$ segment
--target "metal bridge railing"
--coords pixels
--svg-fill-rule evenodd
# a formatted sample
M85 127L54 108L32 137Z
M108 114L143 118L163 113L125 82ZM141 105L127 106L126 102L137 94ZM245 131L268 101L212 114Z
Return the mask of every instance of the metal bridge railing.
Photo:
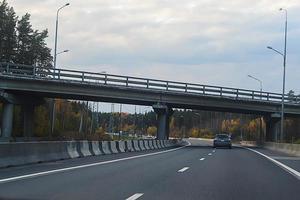
M51 68L46 69L41 67L8 63L0 63L0 76L15 76L20 78L24 77L28 78L49 80L66 81L82 83L110 85L119 86L140 88L156 90L179 92L188 93L225 98L270 102L281 102L282 95L278 93L266 92L234 88L226 87L222 87L206 85L160 80L126 76L115 75L103 73L98 73L64 69L55 69ZM286 104L295 104L300 105L300 96L293 96L285 95L284 100Z

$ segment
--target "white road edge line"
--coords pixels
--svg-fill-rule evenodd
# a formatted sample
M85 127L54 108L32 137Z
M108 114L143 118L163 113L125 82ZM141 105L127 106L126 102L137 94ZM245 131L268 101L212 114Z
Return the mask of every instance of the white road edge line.
M285 170L286 171L291 174L299 180L300 180L300 172L299 172L288 166L268 156L260 152L250 148L244 147L246 149L256 153L266 158L274 163L278 166Z
M206 160L205 159L205 158L201 158L200 161Z
M144 157L156 155L160 154L174 151L179 150L186 147L191 145L191 143L189 141L188 144L184 146L171 149L163 151L146 154L129 157L112 160L94 163L82 165L71 167L58 169L46 171L35 173L19 176L2 179L0 179L0 184L3 183L19 180L23 179L30 178L34 177L47 175L55 173L67 171L84 168L101 165L118 162L122 161L135 159Z
M179 170L177 171L181 173L189 169L189 167L185 167Z
M135 200L142 196L144 193L137 193L127 198L126 200Z

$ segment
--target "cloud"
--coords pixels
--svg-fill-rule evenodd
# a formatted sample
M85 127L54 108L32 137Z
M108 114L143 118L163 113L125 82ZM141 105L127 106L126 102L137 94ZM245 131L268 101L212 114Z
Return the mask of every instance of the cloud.
M259 85L251 79L247 79L247 73L262 78L265 89L269 91L280 92L282 79L282 58L265 48L269 45L281 50L283 46L283 36L284 14L277 9L284 6L289 12L289 26L287 80L287 90L293 89L300 94L299 81L299 38L300 29L298 23L300 19L298 12L300 5L298 0L283 1L279 0L145 0L87 0L83 1L75 0L70 0L71 5L60 12L59 29L59 49L70 49L69 53L60 55L58 59L58 66L83 70L98 71L105 71L116 74L131 75L180 81L254 89L258 89ZM32 13L32 24L39 29L49 29L48 45L53 47L56 9L68 1L43 0L8 0L9 4L14 7L19 16L27 12Z

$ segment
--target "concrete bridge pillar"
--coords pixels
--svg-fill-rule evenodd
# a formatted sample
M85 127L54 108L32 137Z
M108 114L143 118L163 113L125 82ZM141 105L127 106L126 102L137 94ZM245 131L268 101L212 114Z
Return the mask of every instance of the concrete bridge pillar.
M23 114L23 136L26 137L33 137L33 133L34 119L34 105L30 104L24 104L23 106L22 104Z
M173 113L173 112L172 108L169 108L168 106L160 104L156 104L152 106L157 115L158 124L157 131L157 139L163 140L164 139L168 139L169 137L169 123L170 117Z
M280 114L275 113L273 114L269 115L271 116L264 117L264 119L266 126L266 141L277 141L279 136L280 130Z
M14 105L11 103L4 103L3 106L2 120L2 124L1 137L4 138L10 138L12 135L13 119L13 115Z

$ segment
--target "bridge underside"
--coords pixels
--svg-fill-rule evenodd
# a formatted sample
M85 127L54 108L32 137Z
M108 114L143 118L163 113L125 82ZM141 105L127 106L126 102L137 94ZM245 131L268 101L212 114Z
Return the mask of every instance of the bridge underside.
M14 104L21 104L24 108L24 132L28 137L32 131L32 117L30 113L34 109L32 105L37 105L44 97L52 98L56 98L104 102L108 102L152 106L158 117L158 131L157 135L158 139L164 139L168 138L169 122L169 118L172 113L172 108L178 108L204 110L237 113L254 114L264 116L267 124L267 139L275 138L271 134L274 130L277 121L271 120L274 113L280 113L281 109L281 105L277 103L267 102L252 99L252 100L240 98L216 96L202 94L185 93L169 90L165 91L152 89L151 90L137 87L127 87L90 83L81 83L69 81L63 82L55 80L22 79L6 77L0 84L0 99L5 102L2 125L2 136L8 137L11 135L12 117L12 108ZM300 116L300 107L296 106L286 105L285 112L287 116ZM30 98L23 98L25 96Z

